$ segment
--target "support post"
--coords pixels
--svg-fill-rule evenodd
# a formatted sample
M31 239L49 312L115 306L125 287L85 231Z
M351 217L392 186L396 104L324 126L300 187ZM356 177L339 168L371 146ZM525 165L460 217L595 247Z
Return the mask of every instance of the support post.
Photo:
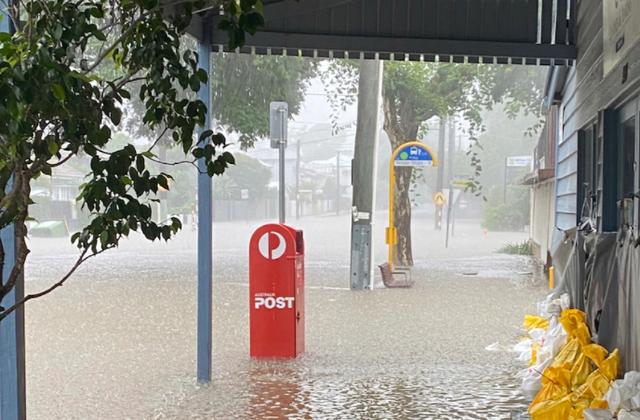
M353 189L352 204L351 240L350 285L352 290L364 290L373 288L372 261L372 222L375 205L375 190L377 153L380 127L378 119L381 98L383 65L381 61L375 60L361 60L360 65L357 124L355 143L354 158L352 162L352 183Z
M199 169L198 180L198 274L197 299L197 379L199 383L207 383L211 381L212 334L212 269L213 263L212 259L213 251L212 226L212 179L207 175L204 159L199 159L198 164ZM205 31L203 41L199 42L199 67L205 70L210 76L210 58L211 46L210 39L207 35L209 31ZM203 101L207 109L205 124L203 130L209 129L211 125L210 119L211 93L210 80L198 90L198 98Z
M24 321L24 309L20 307L6 318L0 322L0 420L22 420L26 419L25 354ZM5 255L3 270L3 279L8 279L15 262L16 247L15 234L15 227L10 225L0 231L0 239L4 247ZM9 12L12 2L8 0L0 0L0 32L13 33L14 29L10 19ZM0 303L4 307L9 307L24 297L24 279L21 275L14 288ZM10 183L7 187L9 191L12 187Z
M0 322L0 420L21 420L26 418L25 401L25 350L24 327L24 308L20 307L6 318ZM3 270L3 279L8 279L15 263L15 228L12 224L0 231L0 239L4 247L5 255ZM24 297L24 279L21 275L11 292L5 296L0 304L6 308L11 306Z

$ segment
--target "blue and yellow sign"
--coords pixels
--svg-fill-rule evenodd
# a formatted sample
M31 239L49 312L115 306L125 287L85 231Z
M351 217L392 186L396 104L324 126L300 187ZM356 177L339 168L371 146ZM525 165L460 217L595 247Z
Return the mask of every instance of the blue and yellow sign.
M400 147L402 148L395 154L394 166L399 167L415 167L434 166L434 156L430 149L425 145L415 142L411 142L411 143Z

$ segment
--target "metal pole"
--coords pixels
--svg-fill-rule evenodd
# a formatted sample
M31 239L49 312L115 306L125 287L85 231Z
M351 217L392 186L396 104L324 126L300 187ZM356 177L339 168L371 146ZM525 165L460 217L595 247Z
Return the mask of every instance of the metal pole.
M445 247L448 248L449 240L450 221L452 210L453 193L453 189L451 184L450 182L449 189L449 193L447 211L447 219L446 236Z
M336 215L340 215L340 151L337 151L336 164Z
M438 158L443 162L437 170L436 192L442 192L444 184L445 140L445 130L447 122L447 118L442 116L441 115L439 125L438 155ZM434 229L438 230L442 230L442 207L435 203Z
M507 164L508 162L508 158L505 157L504 169L504 173L503 192L503 203L506 203L507 191L507 174L508 168Z
M286 207L285 186L285 169L286 147L286 142L283 137L279 143L279 223L284 224L286 220L286 212L285 205ZM282 132L284 137L284 120L285 116L281 115L282 127L283 127ZM284 113L284 108L280 108L279 111L282 114Z
M208 176L204 159L199 159L198 164L199 168L198 183L198 252L197 256L198 272L197 301L197 380L201 383L207 383L211 381L212 331L212 273L213 263L212 259L213 251L212 226L212 179ZM204 31L204 40L199 43L199 67L210 74L210 58L211 44L207 35L208 31ZM207 111L205 123L202 130L207 130L211 125L210 119L211 91L209 80L198 92L198 97L205 104Z
M21 307L0 322L0 420L22 420L26 418L25 353L24 322L24 309ZM16 233L15 226L11 224L0 231L0 239L4 247L5 255L2 269L3 279L7 279L15 263L15 248L16 244L15 237ZM11 2L7 0L0 0L0 32L11 33L15 32L9 14ZM24 279L21 275L14 288L4 298L0 304L6 308L11 306L24 297ZM12 189L11 180L7 186L7 192Z
M449 121L449 130L448 153L447 176L449 187L449 196L447 204L447 222L445 247L448 248L450 233L450 227L451 229L451 236L453 236L453 228L452 221L453 211L455 203L454 204L453 183L452 185L453 177L453 173L455 141L456 128L455 127L455 121L452 117Z

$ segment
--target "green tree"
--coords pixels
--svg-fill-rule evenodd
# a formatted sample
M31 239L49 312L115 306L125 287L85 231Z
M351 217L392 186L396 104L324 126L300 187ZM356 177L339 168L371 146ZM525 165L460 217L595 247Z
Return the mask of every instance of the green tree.
M15 263L8 277L0 279L0 305L23 272L28 253L26 221L30 218L30 184L37 177L51 175L53 168L66 164L75 156L82 154L90 157L90 172L78 198L90 215L90 222L71 238L79 249L79 257L68 273L46 290L26 297L13 306L0 309L0 321L24 302L48 293L63 284L83 262L115 246L132 231L140 231L148 240L170 239L181 227L178 218L159 224L152 218L152 205L160 188L169 189L170 174L156 171L147 164L156 161L155 145L166 134L184 154L183 162L194 165L201 158L209 176L220 174L235 160L231 154L223 150L226 143L225 137L206 129L196 139L196 128L204 124L207 108L193 96L207 79L207 72L198 68L198 56L194 51L183 48L182 41L194 12L203 8L207 2L200 0L179 2L174 13L170 15L160 0L33 0L25 2L13 2L10 11L14 33L0 33L0 229L13 223L16 233L16 254ZM224 13L220 28L229 32L232 48L241 45L245 32L253 33L262 22L262 0L219 0ZM138 150L132 143L114 147L114 134L121 126L128 101L133 95L144 105L142 121L151 131L161 133L146 149ZM0 242L0 267L5 263L5 246Z
M457 64L390 62L385 65L383 83L383 100L384 128L393 150L407 141L417 139L425 122L435 116L457 116L465 119L469 127L469 135L475 146L468 150L469 161L475 177L468 187L478 195L482 195L482 186L478 181L482 168L478 136L482 131L482 111L497 102L504 102L509 117L522 113L537 113L541 89L539 71L528 67ZM410 192L414 176L412 168L396 168L395 208L389 210L395 212L398 235L395 263L402 266L413 266L411 231L411 201ZM353 97L350 93L357 88L357 73L352 62L335 63L330 69L331 80L340 81L344 86L331 91L344 94L340 98L334 100L335 108L345 107Z
M271 169L258 160L242 153L236 154L237 166L229 168L224 177L214 185L214 193L216 197L226 199L240 199L241 195L241 190L247 190L249 194L249 200L255 200L265 197L268 191L268 185L271 179Z
M269 132L269 104L273 101L284 101L288 103L290 116L296 115L300 109L308 82L315 74L317 61L311 59L296 57L258 56L234 54L217 54L213 61L213 75L212 79L213 99L212 113L218 124L239 135L240 145L245 150L254 146L256 141L267 136Z

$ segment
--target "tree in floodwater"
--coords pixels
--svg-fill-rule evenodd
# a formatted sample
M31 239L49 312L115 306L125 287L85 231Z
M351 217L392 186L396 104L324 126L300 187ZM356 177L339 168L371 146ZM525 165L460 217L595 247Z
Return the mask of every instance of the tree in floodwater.
M482 169L478 136L482 129L482 110L489 108L495 103L503 101L509 117L522 113L536 113L541 97L542 79L539 71L526 67L456 64L397 62L391 61L385 65L383 81L383 99L384 129L388 137L392 150L409 140L417 139L426 122L433 117L460 116L468 122L470 140L475 146L468 150L470 164L475 175L468 188L477 195L482 196L482 185L477 181ZM414 176L412 167L396 168L395 208L388 211L394 211L398 236L395 264L403 266L413 266L411 231L411 202L410 191ZM334 107L338 109L350 103L355 97L339 93L357 91L357 69L353 62L340 62L331 66L329 79L341 84L338 88L330 87L332 94Z
M209 176L222 174L234 161L233 156L224 150L226 138L208 129L196 137L196 128L204 125L207 109L203 102L194 97L207 80L207 71L198 68L198 54L181 43L194 13L207 5L203 0L186 0L172 6L172 14L157 0L34 0L26 2L10 1L9 11L13 33L0 32L0 229L15 226L15 261L6 261L6 245L0 240L0 273L4 273L5 264L13 264L7 275L0 279L0 321L27 301L46 294L59 287L87 260L118 245L132 231L139 231L149 240L169 240L182 226L176 217L158 224L153 218L152 206L160 189L169 189L170 174L156 171L150 163L194 165L201 158ZM89 156L91 169L77 199L90 214L89 223L71 238L79 250L79 256L68 272L49 288L23 298L10 307L2 307L3 300L14 288L24 269L29 252L26 238L31 202L31 182L41 176L50 176L54 168L66 165L76 156ZM261 0L219 0L223 13L220 29L228 31L231 49L242 45L245 32L254 33L263 22ZM148 146L139 151L133 143L118 145L113 136L121 127L133 95L143 104L142 123L152 132L159 133ZM157 142L166 135L182 152L181 162L161 162L156 153Z

